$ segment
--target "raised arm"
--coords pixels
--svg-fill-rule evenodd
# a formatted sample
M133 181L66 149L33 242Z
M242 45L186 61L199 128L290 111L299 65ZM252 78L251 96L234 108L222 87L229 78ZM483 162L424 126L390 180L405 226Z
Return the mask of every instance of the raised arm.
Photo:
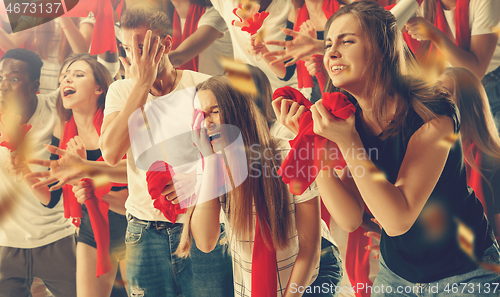
M131 114L136 110L144 106L146 102L149 91L156 78L158 65L162 56L165 51L165 46L160 46L159 37L155 39L151 46L151 31L148 29L143 44L143 55L139 47L138 35L134 35L133 39L131 64L125 59L120 56L120 60L131 77L134 86L121 111L115 112L108 115L104 118L102 128L100 140L100 146L104 160L111 166L116 166L124 156L130 146L128 126L128 120ZM112 91L107 93L109 97Z
M60 25L68 41L71 48L74 53L88 53L91 42L94 26L92 23L82 23L79 27L73 22L72 18L68 17L60 17L59 19Z
M169 53L169 58L171 62L174 67L178 67L197 56L212 44L212 43L223 35L220 31L213 27L208 25L204 25L199 27L198 27L196 31L186 39L174 50Z
M470 43L470 49L467 51L458 46L444 33L424 18L420 17L414 17L407 24L408 33L415 39L424 40L430 40L450 63L453 67L463 67L472 71L479 79L483 78L486 72L496 48L498 40L498 35L493 33L489 34L475 35L471 36Z

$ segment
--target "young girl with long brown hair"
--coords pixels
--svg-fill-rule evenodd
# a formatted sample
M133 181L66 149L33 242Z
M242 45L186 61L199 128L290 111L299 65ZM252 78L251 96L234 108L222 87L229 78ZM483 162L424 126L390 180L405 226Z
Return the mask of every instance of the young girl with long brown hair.
M341 276L338 254L325 225L320 219L319 195L314 184L300 196L292 196L275 171L279 168L282 155L286 149L286 141L276 144L270 135L268 125L250 97L237 91L225 77L212 77L198 87L198 96L205 119L207 133L202 129L194 131L194 141L204 157L204 171L199 198L212 193L211 197L217 197L221 187L213 187L218 184L209 178L225 170L220 160L228 160L229 163L239 161L229 151L222 159L212 152L224 150L229 137L226 127L230 125L239 127L245 148L244 153L249 174L242 184L214 199L195 206L191 209L189 223L186 224L178 253L185 255L189 249L191 234L199 249L208 252L215 246L219 233L219 216L221 209L225 214L233 263L233 271L235 283L235 295L244 296L302 296L307 287L318 289L322 285L333 289L314 296L331 296L335 294L335 287ZM269 258L262 260L256 253L268 253ZM206 135L221 135L210 143ZM198 116L197 123L202 120Z

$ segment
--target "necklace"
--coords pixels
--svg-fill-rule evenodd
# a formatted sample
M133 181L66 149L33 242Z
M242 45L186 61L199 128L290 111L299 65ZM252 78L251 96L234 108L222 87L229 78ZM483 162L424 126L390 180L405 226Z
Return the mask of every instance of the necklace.
M177 77L177 68L174 67L175 73L175 77L172 85L168 92L169 93L170 93L175 85L175 84Z

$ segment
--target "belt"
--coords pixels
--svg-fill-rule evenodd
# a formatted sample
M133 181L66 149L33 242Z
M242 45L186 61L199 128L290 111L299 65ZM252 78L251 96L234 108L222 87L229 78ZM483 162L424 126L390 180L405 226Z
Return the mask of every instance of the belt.
M183 224L179 223L174 223L163 221L148 221L139 219L130 214L127 214L127 220L131 223L139 224L141 225L145 225L147 229L169 229L174 228L180 226L184 225Z

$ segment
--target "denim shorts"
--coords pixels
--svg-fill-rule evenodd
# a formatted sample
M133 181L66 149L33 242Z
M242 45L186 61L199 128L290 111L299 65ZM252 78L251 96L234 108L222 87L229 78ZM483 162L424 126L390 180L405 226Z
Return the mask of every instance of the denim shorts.
M470 272L445 278L431 283L412 283L404 279L397 275L388 268L383 260L382 256L380 256L380 271L376 278L372 287L372 297L393 295L398 296L418 297L423 296L443 296L452 297L466 296L470 297L483 296L500 296L500 275L480 267ZM483 254L482 262L496 265L500 265L500 257L499 248L496 240Z
M156 229L141 224L133 223L129 221L125 237L126 247L126 269L130 295L136 297L230 297L234 296L232 265L232 259L225 246L220 244L220 241L225 239L225 232L222 224L219 242L214 250L209 253L204 253L196 247L194 240L192 244L191 255L185 259L177 257L174 253L180 241L183 225L177 223L170 228Z

